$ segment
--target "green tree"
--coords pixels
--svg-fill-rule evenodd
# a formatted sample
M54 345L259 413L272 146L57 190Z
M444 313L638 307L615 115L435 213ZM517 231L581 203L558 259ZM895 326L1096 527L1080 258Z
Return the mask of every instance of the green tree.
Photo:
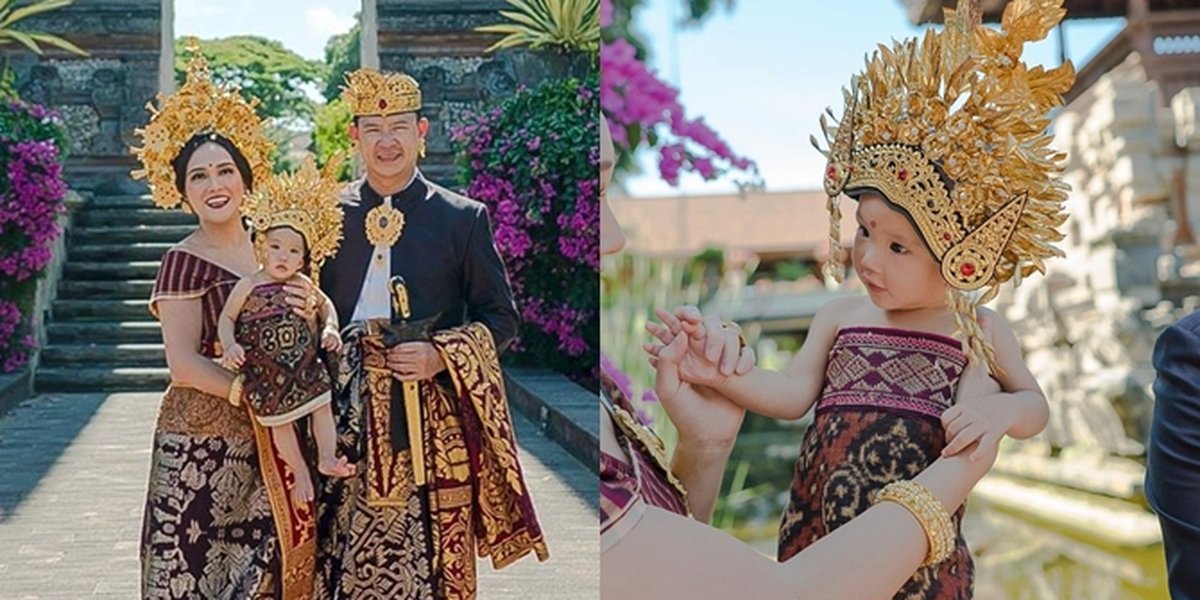
M255 36L233 36L213 40L199 41L200 51L208 60L214 77L217 81L237 85L244 95L258 100L260 113L268 117L309 120L313 112L313 104L304 91L306 85L319 86L322 81L322 64L306 60L277 41ZM185 79L186 65L191 56L186 39L176 39L175 81L181 84Z
M339 179L348 179L351 173L352 157L352 145L348 133L348 128L353 116L349 107L339 98L317 107L315 114L315 128L313 134L313 148L319 166L323 166L335 152L344 152L344 158L338 173Z
M361 22L358 14L355 14L356 23L349 32L333 36L327 42L324 50L327 69L323 94L327 102L331 103L341 96L341 87L347 74L361 67Z

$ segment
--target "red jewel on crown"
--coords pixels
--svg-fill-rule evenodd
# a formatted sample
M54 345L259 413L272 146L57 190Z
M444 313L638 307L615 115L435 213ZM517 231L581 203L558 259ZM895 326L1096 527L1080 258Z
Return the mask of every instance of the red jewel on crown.
M386 109L388 105L386 99L380 99L379 102L379 108L382 109Z
M964 263L960 268L961 274L966 277L970 277L974 274L976 270L975 266L971 263Z
M948 232L947 232L943 234L943 239L946 241L951 241L952 237L950 233Z
M908 173L907 169L900 169L897 174L900 181L906 181L908 177Z
M836 165L831 164L827 166L826 174L826 178L831 179L836 179L838 174L838 170Z

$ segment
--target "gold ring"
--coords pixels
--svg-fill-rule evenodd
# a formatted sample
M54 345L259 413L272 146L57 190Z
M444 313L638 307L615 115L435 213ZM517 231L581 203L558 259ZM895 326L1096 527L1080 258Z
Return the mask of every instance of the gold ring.
M721 324L725 328L733 329L737 333L739 342L739 349L742 349L746 347L747 343L741 327L736 322L726 321Z
M311 295L306 298L305 305L306 309L310 311L314 310L317 306L318 302L316 295Z

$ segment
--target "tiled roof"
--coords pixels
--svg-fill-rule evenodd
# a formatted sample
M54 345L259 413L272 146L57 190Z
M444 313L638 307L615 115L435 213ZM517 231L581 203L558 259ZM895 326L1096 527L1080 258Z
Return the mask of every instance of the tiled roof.
M760 253L777 253L822 258L827 255L829 218L826 209L827 196L820 190L784 192L749 192L743 195L731 194L681 197L629 198L610 198L610 204L628 238L630 251L651 255L692 255L711 247ZM842 240L848 245L853 239L856 227L853 212L855 208L853 201L843 197L841 201L844 215L841 228Z

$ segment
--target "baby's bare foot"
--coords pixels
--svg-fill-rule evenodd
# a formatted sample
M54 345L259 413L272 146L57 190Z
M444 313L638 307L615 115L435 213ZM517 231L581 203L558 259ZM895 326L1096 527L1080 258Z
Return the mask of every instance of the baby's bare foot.
M297 473L291 493L294 501L298 504L304 504L313 501L315 496L313 485L308 473Z
M343 457L330 457L332 458L320 460L318 464L318 471L324 475L341 478L353 476L355 473L355 466L351 464Z

